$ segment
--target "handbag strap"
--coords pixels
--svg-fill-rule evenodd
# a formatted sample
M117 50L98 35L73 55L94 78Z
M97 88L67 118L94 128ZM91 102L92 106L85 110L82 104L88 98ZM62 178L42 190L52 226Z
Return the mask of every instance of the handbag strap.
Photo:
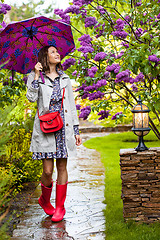
M65 90L65 88L63 88L63 92L62 99L61 108L60 112L61 111L63 106L63 102Z
M59 111L62 111L63 103L64 96L65 92L65 88L63 88L63 93L62 97L61 110ZM39 109L37 107L38 117L40 117L39 114Z

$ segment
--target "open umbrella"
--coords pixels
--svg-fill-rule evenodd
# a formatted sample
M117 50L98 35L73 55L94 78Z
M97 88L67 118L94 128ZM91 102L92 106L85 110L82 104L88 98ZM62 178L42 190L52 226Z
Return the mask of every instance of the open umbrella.
M41 16L39 17L33 18L22 21L9 24L7 26L0 34L0 65L3 64L3 68L13 70L25 74L31 72L35 65L37 61L38 52L42 47L47 46L54 46L57 48L62 60L75 46L71 29L70 25L54 20Z

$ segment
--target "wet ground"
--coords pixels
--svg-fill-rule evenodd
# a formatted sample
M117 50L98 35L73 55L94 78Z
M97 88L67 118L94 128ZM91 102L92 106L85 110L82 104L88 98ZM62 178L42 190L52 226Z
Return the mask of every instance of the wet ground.
M69 182L67 192L67 196L65 204L66 212L64 220L58 223L51 223L51 217L46 215L38 204L38 198L41 192L40 184L37 188L31 199L29 207L23 215L17 228L13 232L12 240L28 240L32 239L37 240L68 240L72 239L79 240L104 240L105 236L104 232L105 228L105 219L103 213L103 209L105 209L104 198L104 177L105 177L103 164L101 162L99 153L91 149L86 149L82 144L77 151L77 159L68 159L68 164ZM81 135L83 142L89 138L107 135L107 133L90 133ZM51 198L51 202L54 203L55 193L53 190ZM56 172L54 172L53 179L56 179Z

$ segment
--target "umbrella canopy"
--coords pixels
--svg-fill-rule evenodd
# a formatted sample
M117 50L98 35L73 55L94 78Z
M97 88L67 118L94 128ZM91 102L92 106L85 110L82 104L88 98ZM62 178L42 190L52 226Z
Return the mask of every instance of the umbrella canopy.
M7 26L0 34L0 65L4 63L3 68L13 70L25 74L31 72L37 62L38 57L38 53L41 48L45 46L54 46L57 48L62 60L75 46L71 29L70 25L54 20L41 16L39 17L33 18L18 22L9 24Z

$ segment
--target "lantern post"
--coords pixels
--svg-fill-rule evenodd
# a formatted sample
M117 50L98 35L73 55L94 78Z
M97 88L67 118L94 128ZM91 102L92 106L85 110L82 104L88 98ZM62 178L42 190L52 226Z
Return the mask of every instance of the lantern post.
M132 110L133 116L133 126L132 130L136 136L137 135L139 138L139 143L137 147L134 149L137 151L143 151L148 150L144 143L143 136L147 135L148 134L150 130L149 125L149 114L150 110L149 109L146 105L142 104L142 101L140 96L139 95L138 104L135 105Z

